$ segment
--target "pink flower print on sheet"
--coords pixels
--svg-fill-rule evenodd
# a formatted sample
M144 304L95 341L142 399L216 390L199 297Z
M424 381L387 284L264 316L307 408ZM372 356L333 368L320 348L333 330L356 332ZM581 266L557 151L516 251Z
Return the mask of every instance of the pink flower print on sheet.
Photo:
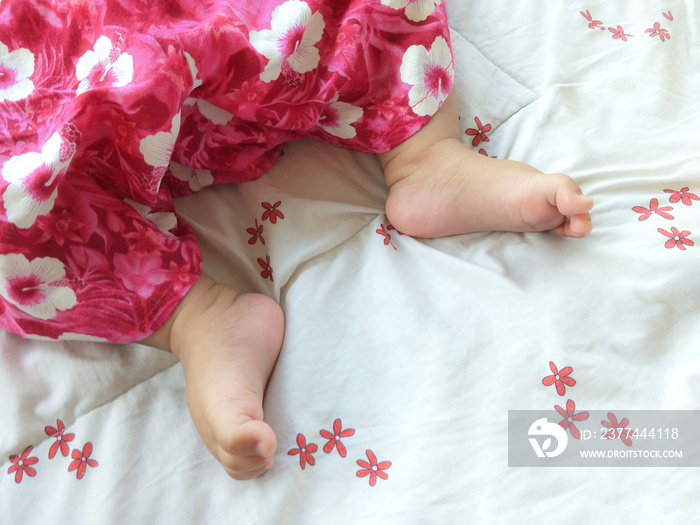
M369 476L369 485L375 487L378 477L384 480L388 480L388 474L384 471L391 467L392 463L389 461L384 461L378 462L375 453L371 450L367 449L366 452L367 459L370 461L358 460L355 462L362 468L356 472L356 477L364 477Z
M73 459L68 468L69 472L77 471L76 474L78 481L84 477L88 467L95 468L100 464L95 460L90 458L93 451L93 447L92 443L88 442L83 447L82 451L75 449L71 452L71 456Z
M58 183L67 168L70 158L61 162L61 149L63 141L59 133L54 133L42 147L40 152L30 152L12 157L5 162L0 172L2 179L9 183L3 194L3 198L7 219L19 228L25 229L31 227L39 216L47 215L53 208L58 192Z
M673 21L673 16L671 12L669 11L661 14L668 20L671 21Z
M436 37L429 50L421 45L412 45L407 49L402 58L400 73L402 81L412 86L409 92L409 105L415 114L421 116L431 116L435 114L449 94L454 83L454 66L451 52L446 40L442 37Z
M623 27L619 25L615 28L611 27L607 29L612 33L612 38L616 40L620 40L626 42L628 37L632 37L635 35L625 34Z
M601 421L601 424L609 430L602 436L605 439L614 439L618 437L627 446L631 446L632 444L630 435L633 431L627 427L629 420L625 418L618 422L617 418L614 413L610 412L608 414L609 421Z
M133 57L127 53L120 53L119 44L115 47L110 39L103 35L98 38L93 49L86 52L78 61L76 68L76 77L80 82L76 94L79 95L89 90L104 87L123 87L132 82L134 74ZM118 35L118 43L121 43L121 37Z
M246 231L252 236L248 241L248 244L252 245L256 244L259 239L261 244L265 246L265 240L263 236L263 225L258 224L257 218L255 221L255 226L247 229Z
M76 293L69 287L62 284L65 277L65 268L62 262L57 259L48 257L34 259L30 261L22 254L0 255L0 296L26 314L38 319L45 320L54 318L58 312L71 309L77 305Z
M11 465L8 470L8 474L15 474L15 481L17 484L21 483L25 474L30 477L36 476L36 471L32 466L39 461L37 457L29 457L33 449L33 446L28 446L19 456L15 455L10 456Z
M602 21L598 20L594 20L588 9L585 11L580 11L580 14L589 22L588 27L590 29L596 29L605 30L605 28L602 24Z
M2 42L0 42L0 102L16 102L25 99L33 92L35 87L30 78L34 73L35 67L35 56L27 49L21 48L10 51L8 47Z
M300 455L299 459L301 468L303 471L308 463L311 466L315 465L315 460L312 454L318 451L318 446L312 442L307 444L305 436L299 432L296 439L297 445L298 448L294 448L288 451L288 455Z
M691 201L696 201L700 200L700 198L695 194L690 192L688 187L684 187L680 190L664 189L664 193L672 194L670 198L669 197L669 202L673 204L678 202L682 202L685 206L690 206L694 203Z
M674 216L666 212L674 210L671 206L659 207L658 199L652 198L649 205L649 208L645 208L641 206L636 206L631 209L641 215L638 218L639 221L645 221L651 217L651 215L656 214L666 219L670 220L674 220Z
M565 430L569 430L572 436L576 439L580 439L581 435L575 424L576 421L580 421L587 420L590 416L589 412L586 411L575 413L575 404L573 400L569 399L566 404L566 410L559 405L555 405L555 409L564 419L558 424Z
M271 21L270 28L259 31L250 31L249 36L252 46L269 61L260 75L260 79L265 82L270 82L278 79L285 65L298 74L308 73L316 68L320 60L320 54L316 45L321 39L325 25L322 15L318 12L312 13L308 3L298 0L288 0L274 9L271 14Z
M694 246L694 242L687 238L692 232L685 230L681 231L675 227L671 227L671 232L658 227L658 232L669 238L665 243L665 247L668 249L678 248L684 251L686 250L686 246L690 247Z
M264 279L270 279L270 281L274 281L273 274L273 270L270 264L270 256L266 254L266 259L258 258L257 261L263 270L261 273L261 277Z
M394 250L398 250L396 247L391 240L391 235L389 232L390 230L394 230L401 234L401 232L399 232L391 225L386 226L383 224L381 224L381 228L376 230L375 232L380 235L384 237L384 241L383 242L385 246L391 245Z
M396 10L405 9L405 14L408 19L414 22L421 22L427 19L435 10L435 6L441 4L442 0L381 0L382 4Z
M474 147L478 146L482 142L488 142L490 141L486 134L492 130L491 124L483 125L481 121L478 117L474 118L477 127L476 129L472 128L465 130L466 135L474 137L472 141L472 146Z
M342 422L340 419L336 419L333 424L333 431L321 430L320 435L329 441L323 446L323 451L328 454L335 448L341 457L345 458L347 456L347 452L346 448L342 442L342 438L353 436L355 433L355 429L342 429Z
M276 203L272 204L265 202L261 204L265 211L262 216L262 220L269 220L272 224L276 224L277 220L280 219L280 220L284 219L284 214L277 208L281 205L281 201L277 201Z
M48 456L49 459L53 459L59 450L64 457L68 457L70 451L68 443L74 440L75 434L71 433L67 434L65 432L65 427L60 418L57 422L56 427L48 426L45 427L45 433L49 436L54 437L56 440L50 448Z
M660 28L660 22L655 22L652 28L647 29L644 33L651 33L649 36L653 38L658 36L662 42L666 42L664 41L671 38L669 33L667 29Z
M573 372L573 368L569 366L565 367L560 370L558 370L555 364L551 361L550 361L549 365L552 375L547 376L542 379L542 384L546 386L550 386L554 384L557 392L561 396L565 395L566 390L566 386L572 387L577 383L574 379L568 376Z
M478 152L480 154L487 157L489 156L485 149L481 148L483 149L479 149ZM497 156L491 156L491 158L497 158Z

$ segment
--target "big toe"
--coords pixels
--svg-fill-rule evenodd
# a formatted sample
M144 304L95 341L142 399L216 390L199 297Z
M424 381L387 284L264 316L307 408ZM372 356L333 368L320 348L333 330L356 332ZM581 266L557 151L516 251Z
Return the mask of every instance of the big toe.
M270 426L262 420L249 419L234 427L223 428L217 429L217 457L229 475L236 479L250 479L264 473L271 465L277 444L275 435Z

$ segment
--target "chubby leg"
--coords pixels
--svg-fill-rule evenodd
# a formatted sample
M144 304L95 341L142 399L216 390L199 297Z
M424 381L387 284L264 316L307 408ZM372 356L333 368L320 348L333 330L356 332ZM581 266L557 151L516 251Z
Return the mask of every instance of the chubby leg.
M541 231L552 230L561 236L584 237L591 232L590 210L594 200L582 195L579 186L568 176L561 174L545 174L530 166L519 162L489 158L472 151L461 144L455 95L450 95L440 109L420 131L397 147L379 156L390 191L386 212L393 225L404 233L418 237L439 237L481 231Z
M188 404L193 421L204 443L234 479L249 479L264 473L271 465L277 441L272 430L263 420L262 402L265 388L281 348L284 332L284 320L282 310L274 300L259 294L241 294L203 274L195 284L163 327L142 343L172 352L181 361L185 374Z

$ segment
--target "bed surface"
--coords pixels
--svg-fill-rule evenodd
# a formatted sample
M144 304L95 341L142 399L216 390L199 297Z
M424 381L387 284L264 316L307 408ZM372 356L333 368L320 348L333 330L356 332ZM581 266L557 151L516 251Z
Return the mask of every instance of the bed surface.
M136 345L121 347L88 341L30 341L0 332L0 523L205 523L218 524L417 523L498 523L612 519L626 523L677 523L695 520L700 481L693 467L508 467L508 411L544 410L555 424L573 415L566 435L601 428L593 413L613 414L618 423L636 410L700 410L700 124L700 4L693 0L577 3L554 1L528 3L446 0L450 14L464 144L488 155L524 161L544 171L568 173L595 199L592 235L579 241L548 234L482 233L436 240L413 239L393 229L382 212L387 191L375 158L307 140L290 144L272 172L253 183L209 189L177 201L179 211L197 231L209 274L240 289L267 293L280 301L287 315L286 341L266 393L266 418L278 436L274 468L250 483L231 481L201 443L188 414L182 368L171 355ZM619 450L633 450L636 439L614 441Z

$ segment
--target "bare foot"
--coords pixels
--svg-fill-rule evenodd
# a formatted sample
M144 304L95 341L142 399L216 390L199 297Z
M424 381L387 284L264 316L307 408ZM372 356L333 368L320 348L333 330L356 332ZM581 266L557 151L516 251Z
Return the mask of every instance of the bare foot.
M589 234L592 228L589 212L593 205L593 199L582 195L580 188L570 177L562 174L545 174L530 166L519 162L489 158L472 151L461 144L455 100L449 96L440 110L418 133L393 150L380 156L390 193L386 205L386 213L393 226L411 236L431 238L482 231L553 231L562 236L583 237Z
M257 477L269 469L277 445L275 436L269 425L263 421L263 398L266 385L281 348L284 331L284 319L279 305L267 296L256 294L239 294L234 290L203 276L188 293L165 328L169 330L170 342L169 349L181 361L185 374L188 404L193 421L205 445L233 478L241 480ZM159 334L144 342L163 348Z
M545 174L528 165L513 161L491 159L467 149L455 139L443 141L433 146L434 150L420 162L411 164L410 173L392 185L387 203L387 215L394 226L404 233L418 237L432 238L481 231L553 231L562 236L585 237L592 229L589 212L593 205L593 200L582 195L579 186L568 176L561 174Z

